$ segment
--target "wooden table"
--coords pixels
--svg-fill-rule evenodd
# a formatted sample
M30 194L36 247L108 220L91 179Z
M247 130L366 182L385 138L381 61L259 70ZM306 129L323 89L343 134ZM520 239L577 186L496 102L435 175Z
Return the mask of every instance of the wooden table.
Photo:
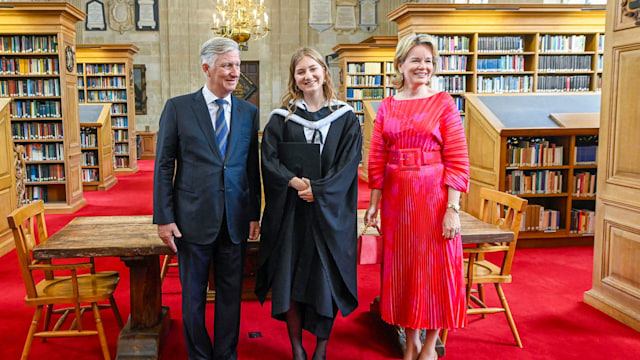
M509 230L502 229L496 226L487 223L463 211L460 211L461 231L461 238L462 244L477 244L489 242L514 242L514 233ZM406 348L406 341L403 328L390 325L380 319L387 329L387 330L398 344L402 351L404 352ZM380 297L376 297L370 306L370 311L378 317L380 316L379 305ZM439 358L445 355L445 351L444 347L438 338L436 349ZM424 334L422 334L422 340L424 340Z
M34 248L33 255L36 259L73 258L84 257L120 257L130 271L130 290L131 316L119 335L116 359L122 360L129 359L159 359L160 343L169 330L170 317L169 308L162 306L159 255L173 254L157 235L157 226L152 223L152 216L106 216L104 217L77 217L43 243Z

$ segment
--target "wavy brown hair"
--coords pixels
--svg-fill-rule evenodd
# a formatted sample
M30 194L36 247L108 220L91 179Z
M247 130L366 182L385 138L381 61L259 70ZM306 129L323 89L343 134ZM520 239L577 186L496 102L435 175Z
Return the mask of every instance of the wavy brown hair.
M303 92L297 87L295 79L295 69L298 62L306 56L308 56L322 66L325 71L325 82L323 85L323 93L326 101L337 100L330 71L321 54L313 48L304 47L295 51L291 58L289 69L289 78L287 90L282 97L281 105L287 108L292 114L296 109L296 101L303 98ZM328 107L333 111L332 106Z

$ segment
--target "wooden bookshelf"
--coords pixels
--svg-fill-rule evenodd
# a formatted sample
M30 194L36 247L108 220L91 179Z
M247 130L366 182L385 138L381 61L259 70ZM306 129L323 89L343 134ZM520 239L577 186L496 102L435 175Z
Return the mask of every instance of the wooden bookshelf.
M362 135L363 133L363 140L362 151L363 155L362 160L363 165L360 171L359 176L363 181L368 182L368 160L370 144L375 120L378 109L381 102L380 100L369 100L364 102L364 121Z
M70 4L61 2L10 3L0 8L0 96L11 96L10 111L13 141L25 147L29 157L26 167L27 174L26 191L28 200L41 199L45 201L45 211L50 212L72 213L87 203L82 194L81 171L81 156L79 140L79 133L75 47L75 24L85 19L85 14Z
M84 190L95 190L104 191L109 189L117 183L117 179L114 174L112 147L111 112L111 103L105 103L103 104L80 104L79 106L82 155L82 168L83 186Z
M575 92L600 91L601 85L605 14L603 7L588 5L544 5L522 4L502 9L496 9L496 5L486 5L405 3L388 15L389 19L398 23L398 36L373 37L358 44L341 44L332 49L339 54L340 77L340 94L342 99L353 105L363 123L362 100L381 98L395 94L390 81L393 73L393 59L398 38L408 34L425 33L435 36L440 57L431 86L435 89L449 92L455 101L464 123L466 114L464 93ZM352 81L378 76L382 76L381 82L354 85ZM381 68L381 72L350 71L367 64Z
M138 171L137 161L135 119L135 101L133 77L133 57L140 49L134 45L128 44L77 44L78 57L78 98L81 103L99 103L108 102L112 104L111 113L111 126L114 142L114 172L119 173L134 173Z
M476 216L479 209L479 187L486 187L515 194L528 199L530 205L542 205L545 209L558 211L558 228L542 228L535 231L520 230L518 243L519 247L593 244L593 233L583 229L577 229L571 218L572 209L595 211L595 190L578 192L574 178L582 173L596 174L595 153L592 162L581 163L576 153L578 148L583 152L581 144L598 137L598 124L593 122L593 113L599 111L600 95L592 94L529 94L495 95L466 94L467 104L467 125L465 130L469 145L471 176L469 195L463 199L465 210ZM551 113L557 119L562 119L561 113L569 114L567 124L551 119ZM526 175L530 181L535 173L537 180L532 182L538 187L527 185ZM543 150L540 144L547 141L551 150ZM578 115L579 111L587 111L582 118ZM550 156L543 162L537 156L543 157ZM549 155L549 151L556 151L555 155ZM578 126L581 120L585 126ZM550 181L545 185L545 178Z
M358 44L340 44L332 49L339 55L339 74L338 78L339 84L340 98L352 106L361 124L364 125L364 100L382 99L396 92L391 85L390 78L394 73L393 68L393 58L397 41L396 36L374 36Z
M0 257L15 248L12 233L7 221L7 217L11 212L17 208L17 197L15 173L14 156L13 145L9 112L10 99L6 98L0 98L0 151L3 155L0 158L0 205L0 244Z

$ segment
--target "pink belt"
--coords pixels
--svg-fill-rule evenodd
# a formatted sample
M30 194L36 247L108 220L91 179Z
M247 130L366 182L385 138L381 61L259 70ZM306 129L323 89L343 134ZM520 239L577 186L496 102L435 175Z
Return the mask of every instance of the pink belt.
M390 164L397 164L400 170L419 170L420 166L434 164L442 162L440 151L424 151L419 148L410 148L406 149L401 149L397 151L389 151L388 162Z

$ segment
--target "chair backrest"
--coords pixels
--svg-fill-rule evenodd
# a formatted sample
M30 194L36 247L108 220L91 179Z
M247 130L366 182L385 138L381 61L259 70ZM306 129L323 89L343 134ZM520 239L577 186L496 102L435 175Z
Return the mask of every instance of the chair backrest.
M44 216L44 202L39 200L31 203L15 210L7 217L9 225L12 230L21 272L25 285L26 293L29 298L33 298L37 297L35 282L31 270L28 266L41 262L33 260L32 253L33 248L38 244L47 240L48 236ZM51 279L54 275L49 271L45 273L45 278Z
M514 232L514 241L508 244L509 249L503 260L502 269L502 275L509 275L519 233L522 216L528 202L527 200L517 196L494 190L487 188L481 188L480 193L481 204L480 213L480 219L486 222L491 223L505 229L508 229Z

